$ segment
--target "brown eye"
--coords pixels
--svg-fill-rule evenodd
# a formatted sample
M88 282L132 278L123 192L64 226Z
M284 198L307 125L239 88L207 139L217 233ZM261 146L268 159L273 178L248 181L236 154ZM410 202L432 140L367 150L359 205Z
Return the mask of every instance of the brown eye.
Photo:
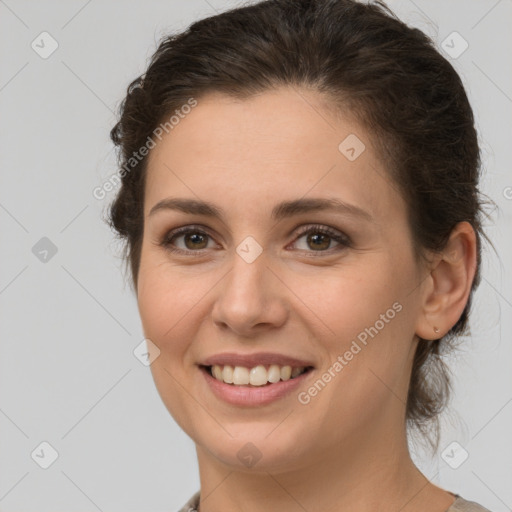
M185 227L167 233L160 244L168 250L172 252L188 254L187 253L199 252L208 248L208 243L211 239L211 236L198 228L189 227Z
M200 233L194 232L192 233L188 233L183 235L186 248L191 250L198 249L204 249L207 244L207 235L202 234Z
M350 240L347 236L340 232L324 226L309 226L302 230L293 245L299 245L298 249L313 253L320 253L329 251L332 247L334 241L336 245L333 250L341 250L350 246ZM304 243L298 243L300 239L304 239Z
M330 244L330 236L323 234L316 233L314 234L307 234L307 243L312 247L316 249L322 249L320 250L328 249Z

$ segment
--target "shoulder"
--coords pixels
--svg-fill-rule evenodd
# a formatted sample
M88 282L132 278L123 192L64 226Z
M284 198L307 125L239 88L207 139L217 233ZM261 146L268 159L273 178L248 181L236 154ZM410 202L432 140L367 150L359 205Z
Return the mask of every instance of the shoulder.
M479 504L475 502L466 500L458 494L455 501L452 505L447 512L490 512L488 509Z
M199 505L199 501L200 493L201 492L197 491L178 512L197 512L197 508Z

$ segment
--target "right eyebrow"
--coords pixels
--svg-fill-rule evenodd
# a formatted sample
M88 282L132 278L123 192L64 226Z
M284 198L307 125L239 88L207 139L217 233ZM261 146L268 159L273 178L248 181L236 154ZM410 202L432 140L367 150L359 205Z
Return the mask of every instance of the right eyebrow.
M165 210L177 210L184 213L200 215L222 219L224 216L223 210L208 202L191 199L170 198L166 198L155 204L151 209L148 215L149 217L158 211Z

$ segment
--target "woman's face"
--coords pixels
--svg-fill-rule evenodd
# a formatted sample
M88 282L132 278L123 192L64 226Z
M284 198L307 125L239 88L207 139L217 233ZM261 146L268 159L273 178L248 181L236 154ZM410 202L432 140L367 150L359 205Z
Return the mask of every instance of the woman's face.
M215 93L205 97L150 151L144 206L144 230L138 286L138 302L144 333L161 352L150 366L161 398L176 421L194 440L201 455L231 467L284 471L364 449L370 454L403 441L403 418L418 319L421 314L421 269L415 260L405 204L365 131L349 117L334 118L314 93L284 88L240 101ZM293 376L305 367L307 371L290 380L288 366L295 368ZM217 362L216 377L209 375L212 364ZM191 230L187 233L173 233L184 226ZM321 206L320 201L332 201L331 207Z

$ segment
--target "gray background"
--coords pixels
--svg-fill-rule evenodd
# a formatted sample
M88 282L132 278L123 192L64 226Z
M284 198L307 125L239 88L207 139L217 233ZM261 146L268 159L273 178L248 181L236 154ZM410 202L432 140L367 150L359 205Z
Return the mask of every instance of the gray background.
M199 486L194 446L166 411L156 391L149 370L132 353L143 338L135 298L123 278L119 247L101 218L114 193L99 201L91 192L115 172L114 152L108 134L115 121L115 110L131 80L145 69L146 62L165 32L185 29L192 21L236 5L234 1L208 0L123 2L110 0L39 1L0 0L1 73L0 78L1 181L0 186L1 261L0 270L0 509L4 511L176 511ZM431 459L415 448L414 456L420 468L437 484L483 504L495 512L512 510L512 354L510 336L512 330L511 243L512 184L510 135L512 98L509 24L512 17L511 0L390 1L390 5L402 19L426 31L440 45L455 30L470 44L466 51L452 61L464 80L475 112L482 145L486 174L481 187L499 206L487 228L499 256L486 247L482 283L476 296L473 324L474 334L449 361L456 375L452 412L445 415L440 453ZM30 45L45 30L58 42L58 49L45 60ZM455 470L441 454L454 441L458 443L450 457L460 457L462 446L470 456ZM47 470L40 467L51 451L39 445L46 440L58 453L58 458ZM43 253L48 244L47 236L58 252ZM462 40L447 40L458 51Z

